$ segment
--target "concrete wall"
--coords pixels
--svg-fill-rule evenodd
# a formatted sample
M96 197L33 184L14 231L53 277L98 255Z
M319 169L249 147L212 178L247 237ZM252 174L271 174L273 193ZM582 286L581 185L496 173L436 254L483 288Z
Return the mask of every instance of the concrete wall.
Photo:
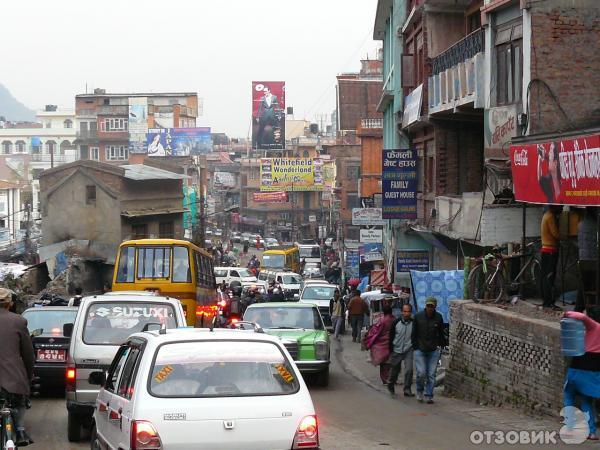
M469 301L453 301L450 310L450 357L445 382L445 390L451 395L472 400L478 403L515 407L526 412L558 415L562 405L562 385L565 370L563 358L560 351L559 323L530 318L494 307L475 304Z
M510 242L520 242L522 235L521 227L522 219L522 207L519 205L485 205L481 219L481 245L488 245L502 244ZM542 207L528 205L526 212L526 237L540 237L540 225L543 212Z
M47 191L42 190L42 217L43 243L46 245L71 239L92 240L112 244L116 247L121 241L121 226L119 201L110 195L91 178L79 171L48 195ZM90 204L86 203L86 189L88 185L96 185L96 201Z
M430 58L434 58L462 39L465 35L465 19L463 14L451 14L447 12L439 13L428 12L426 16L427 24L427 28L430 34L428 41L428 47L427 51Z

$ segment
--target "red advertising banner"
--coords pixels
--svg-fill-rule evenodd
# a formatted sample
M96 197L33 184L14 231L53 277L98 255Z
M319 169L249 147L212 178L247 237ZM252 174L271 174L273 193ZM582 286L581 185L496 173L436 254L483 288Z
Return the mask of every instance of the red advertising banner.
M591 206L600 206L600 134L538 143L515 145L510 146L510 152L515 198L520 201L534 203Z
M254 192L253 195L253 201L256 203L283 203L288 201L288 192Z
M255 149L283 149L285 145L285 82L279 81L253 81L252 86L252 147Z

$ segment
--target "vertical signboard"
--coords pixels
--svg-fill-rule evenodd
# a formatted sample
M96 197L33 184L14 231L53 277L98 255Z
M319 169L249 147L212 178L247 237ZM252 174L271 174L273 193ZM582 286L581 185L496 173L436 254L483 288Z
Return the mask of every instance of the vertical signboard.
M128 113L129 145L129 149L130 153L146 153L146 135L148 131L148 110L147 97L132 97L127 101L129 102Z
M418 157L416 151L411 149L395 149L391 150L383 150L382 187L383 196L382 201L382 219L406 219L411 220L417 218L417 192L418 180L417 161Z
M254 149L283 149L285 146L285 82L280 81L268 82L262 82L254 81L252 84L252 145Z
M346 250L346 270L348 278L355 278L359 276L359 265L360 259L358 250Z

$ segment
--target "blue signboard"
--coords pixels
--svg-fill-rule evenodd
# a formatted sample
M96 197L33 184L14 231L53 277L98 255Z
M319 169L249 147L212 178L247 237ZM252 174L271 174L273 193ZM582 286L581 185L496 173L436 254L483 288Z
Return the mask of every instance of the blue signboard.
M346 250L346 266L347 278L355 278L359 276L359 252L355 250Z
M421 271L429 271L429 253L427 250L413 249L405 249L396 251L396 273L409 272L412 270Z
M366 244L362 244L359 248L360 263L379 261L383 260L383 245L380 243L370 243Z
M212 152L212 144L211 129L208 127L199 127L197 128L171 128L149 129L146 138L148 156L185 156L206 154Z
M411 149L395 149L391 150L383 150L382 187L382 219L407 219L411 220L417 218L417 188L418 180L417 163L418 159L417 152Z

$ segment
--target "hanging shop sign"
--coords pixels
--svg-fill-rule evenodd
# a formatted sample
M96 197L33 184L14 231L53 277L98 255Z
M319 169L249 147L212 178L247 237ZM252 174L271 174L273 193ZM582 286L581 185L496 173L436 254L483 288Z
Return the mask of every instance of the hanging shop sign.
M396 273L409 272L412 270L421 271L429 271L429 253L427 250L415 249L405 249L396 251Z
M417 218L417 199L418 177L417 164L418 156L416 151L412 149L394 149L390 150L383 150L382 185L382 219L404 219L413 220Z
M360 243L382 243L383 239L383 231L380 229L360 229Z

